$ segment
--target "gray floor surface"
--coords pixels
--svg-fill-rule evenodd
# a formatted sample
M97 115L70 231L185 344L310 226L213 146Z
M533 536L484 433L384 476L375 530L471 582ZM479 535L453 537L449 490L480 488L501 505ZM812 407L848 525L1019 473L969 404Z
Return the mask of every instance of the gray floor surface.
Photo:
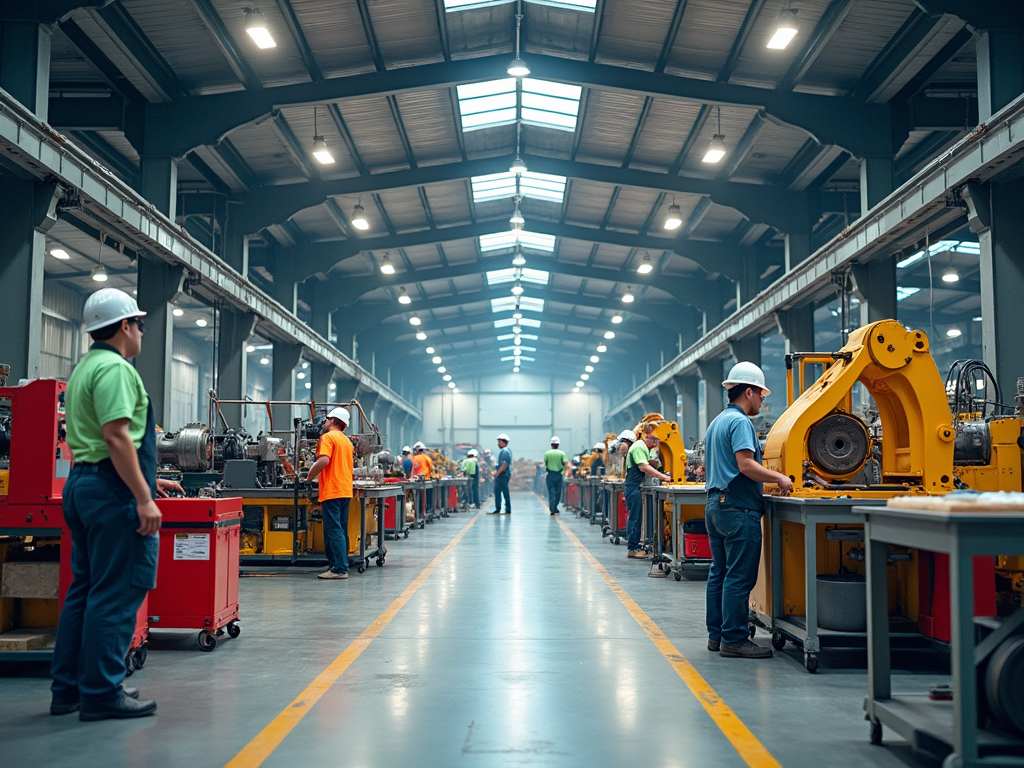
M396 616L269 757L264 766L432 767L565 766L743 766L743 760L629 613L535 496L520 494L512 516L482 516ZM473 517L457 513L389 545L387 564L341 582L319 582L309 570L241 579L242 634L208 654L197 650L194 633L155 632L146 666L129 681L159 703L158 716L136 721L80 723L75 716L49 717L46 666L0 664L0 768L117 766L205 768L225 765L359 635ZM648 578L649 563L627 560L625 546L612 546L589 521L562 514L570 528L647 613L783 767L832 765L887 766L927 765L887 732L885 747L870 747L861 705L867 688L863 653L824 658L818 675L808 674L791 648L767 661L724 659L705 650L704 583ZM895 674L895 691L921 690L948 680L941 659L911 660L916 669Z

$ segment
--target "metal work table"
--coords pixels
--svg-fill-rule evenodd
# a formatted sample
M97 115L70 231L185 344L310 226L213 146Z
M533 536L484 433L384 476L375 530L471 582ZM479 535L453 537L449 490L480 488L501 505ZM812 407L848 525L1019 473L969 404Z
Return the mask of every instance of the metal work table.
M421 529L425 527L426 522L432 522L434 518L432 509L428 514L427 505L427 491L435 488L436 482L432 480L422 480L417 479L407 481L404 485L408 493L412 494L414 511L414 518L413 527Z
M602 530L602 536L611 536L611 542L614 546L620 543L621 538L625 536L625 522L619 528L618 502L623 493L624 487L624 479L603 479L601 489L603 505L604 524Z
M676 581L681 580L684 574L684 562L686 558L684 547L683 526L683 508L689 506L700 506L702 518L706 501L706 485L693 483L689 484L657 485L650 488L656 507L666 502L670 504L670 524L673 540L674 564L671 563L671 558L666 558L670 571L674 572ZM699 577L706 578L707 568L701 566ZM655 558L661 551L660 540Z
M353 496L364 501L360 505L362 517L361 534L358 554L349 558L350 565L355 564L359 573L363 573L368 566L368 561L374 557L377 566L381 567L385 564L386 550L384 542L385 532L383 499L396 498L396 523L398 509L404 510L404 499L405 491L401 484L362 485L357 481L353 486ZM377 546L371 549L367 549L367 537L368 501L374 501L375 514L377 521Z
M590 477L591 484L590 489L588 516L590 525L605 525L605 516L603 498L603 489L604 475Z
M823 524L857 524L861 520L852 513L854 505L884 505L885 500L842 498L811 498L766 496L766 513L770 531L769 571L770 575L771 615L752 609L756 621L772 633L772 645L777 651L783 648L787 639L802 647L804 652L804 666L810 672L816 672L818 667L818 654L823 647L864 648L867 642L867 632L843 632L819 628L818 623L817 592L817 526ZM804 543L804 583L806 616L788 616L784 614L783 588L782 521L799 524L805 528ZM896 631L898 637L920 639L920 635L915 631Z
M451 513L455 513L459 511L458 502L453 506L449 502L451 488L456 488L458 495L460 489L465 487L468 483L467 478L442 477L435 481L438 486L438 492L435 497L440 496L440 499L436 499L435 508L440 510L440 516L446 517Z
M858 506L852 511L865 519L868 615L868 695L863 706L871 723L870 742L881 745L883 725L893 729L917 750L943 760L943 768L970 768L985 766L1024 766L1024 741L997 730L979 728L979 663L986 663L989 654L1021 624L1020 610L1006 621L974 618L973 557L979 555L1024 556L1024 512L946 512ZM950 606L952 673L952 701L932 701L926 693L895 695L891 692L886 553L887 543L950 555ZM995 630L976 645L976 631L985 627Z

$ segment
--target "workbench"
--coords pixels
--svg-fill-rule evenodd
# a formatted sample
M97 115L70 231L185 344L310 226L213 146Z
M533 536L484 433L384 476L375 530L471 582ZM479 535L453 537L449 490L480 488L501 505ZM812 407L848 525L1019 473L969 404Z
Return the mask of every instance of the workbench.
M892 729L911 744L914 749L943 761L943 768L972 768L986 766L1024 766L1024 739L999 731L979 728L979 663L985 663L997 644L1020 628L1022 618L1020 609L1005 620L974 618L974 555L1024 556L1024 512L950 512L859 506L852 511L865 520L868 617L868 694L864 706L870 724L870 742L881 745L884 725ZM887 543L950 555L951 680L952 700L935 701L925 692L914 694L893 694L891 687L888 602ZM976 644L976 635L990 629L992 633Z
M423 529L427 521L432 522L434 518L432 510L427 510L427 491L435 488L435 480L412 479L402 484L413 499L414 516L413 527Z
M434 495L442 497L437 500L440 516L446 517L451 513L457 513L459 510L458 499L461 489L465 488L468 483L468 478L442 477L435 481L438 485L438 494ZM451 490L456 489L456 501L454 505L451 502Z
M706 504L706 485L694 483L692 484L674 484L654 486L650 489L657 507L667 503L670 507L670 528L672 536L674 563L668 563L678 582L685 576L690 579L706 579L709 568L709 563L697 562L686 555L684 544L683 521L698 518L704 519ZM657 554L661 552L660 543Z
M404 520L404 492L403 484L366 484L356 481L353 485L353 497L361 500L360 506L362 518L361 532L358 554L348 556L350 567L354 565L359 573L363 573L367 568L370 559L374 559L379 568L384 565L387 551L385 546L384 505L383 500L394 497L397 510L402 510ZM369 501L374 501L374 513L377 520L376 530L377 546L373 548L367 548L368 539L367 528Z
M601 483L602 506L604 518L604 524L602 530L602 536L611 536L611 543L616 546L626 534L626 526L628 515L625 510L624 492L624 481L620 479L603 479Z

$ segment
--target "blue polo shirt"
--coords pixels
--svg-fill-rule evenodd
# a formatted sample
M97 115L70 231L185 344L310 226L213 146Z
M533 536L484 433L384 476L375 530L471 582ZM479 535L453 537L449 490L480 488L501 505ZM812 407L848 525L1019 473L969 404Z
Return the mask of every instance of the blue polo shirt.
M506 468L500 477L504 476L509 478L511 475L513 458L511 450L506 447L500 449L497 459L497 467L499 467L503 464L506 464Z
M763 484L755 481L740 473L735 455L736 451L751 450L756 461L761 462L762 456L758 439L751 420L738 406L731 404L714 419L708 429L705 437L706 465L706 486L708 490L728 490L731 497L731 506L762 512L764 508Z

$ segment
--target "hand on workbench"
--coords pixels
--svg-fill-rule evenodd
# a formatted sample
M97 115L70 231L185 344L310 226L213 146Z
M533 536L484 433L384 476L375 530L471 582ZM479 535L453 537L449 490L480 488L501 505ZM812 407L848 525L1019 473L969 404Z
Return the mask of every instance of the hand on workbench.
M793 488L793 483L788 477L782 476L777 483L781 496L788 496Z
M159 478L156 481L156 486L158 495L165 498L170 496L170 493L173 492L184 496L185 492L182 486L177 481Z

